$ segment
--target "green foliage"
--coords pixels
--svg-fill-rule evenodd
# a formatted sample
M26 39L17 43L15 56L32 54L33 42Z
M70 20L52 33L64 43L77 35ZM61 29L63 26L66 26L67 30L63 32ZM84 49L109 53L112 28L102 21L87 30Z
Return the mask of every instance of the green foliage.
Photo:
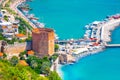
M51 60L55 61L57 59L58 55L59 54L55 54L51 56L50 59Z
M2 34L1 32L0 35L0 40L4 40L5 41L9 44L14 44L14 42L18 42L19 41L15 38L14 38L11 40L6 39Z
M5 4L5 7L9 7L10 5L10 0Z
M59 76L57 72L54 71L49 73L51 74L48 76L49 80L62 80Z
M0 40L3 40L4 38L1 32L0 34Z
M20 53L20 54L25 55L27 53L26 49L25 51Z
M31 36L27 36L29 37L25 40L27 41L31 41L32 39L32 37Z
M26 40L21 40L21 39L17 41L20 43L26 42L24 41Z
M6 9L10 14L17 15L17 13L8 7L4 7L3 9Z
M59 47L59 45L57 44L55 44L55 51L58 51Z
M4 9L6 9L10 14L17 15L16 12L9 8L11 7L9 7L11 3L11 0L10 0L4 5L6 6L1 8ZM7 0L5 0L5 1L6 1Z
M19 23L22 28L25 27L26 27L30 30L32 30L32 28L29 23L24 20L23 18L17 17L15 18L21 22Z
M26 29L24 24L20 22L19 26L18 30L19 28L19 33L26 34Z
M18 58L19 57L13 56L10 61L12 65L14 65L15 66L18 62L19 61Z
M8 16L5 15L4 18L4 20L8 21Z
M23 18L17 17L16 16L16 20L17 20L21 21L19 23L19 33L26 34L27 32L26 33L26 28L29 28L27 29L32 30L32 28L29 23L24 20ZM30 36L27 38L30 39Z
M42 63L41 59L37 58L39 57L33 56L29 56L27 60L26 59L27 62L34 71L39 74L40 72L41 63Z
M4 60L7 56L4 52L3 55Z
M50 63L48 62L43 62L41 67L41 71L43 75L44 74L48 75L50 72Z
M48 80L48 78L39 76L39 74L35 73L28 65L27 67L19 65L19 64L15 66L9 65L11 64L7 61L2 61L4 60L0 61L0 80Z
M49 74L51 64L49 58L47 57L45 57L41 59L35 56L29 56L27 60L26 59L27 62L34 71L39 74L39 73L46 74L46 75Z
M18 42L19 41L15 38L12 38L12 40L3 39L6 41L7 41L8 44L14 44L14 42Z
M24 57L27 53L27 51L23 51L25 52L22 52L19 54L20 60L25 60L25 57Z

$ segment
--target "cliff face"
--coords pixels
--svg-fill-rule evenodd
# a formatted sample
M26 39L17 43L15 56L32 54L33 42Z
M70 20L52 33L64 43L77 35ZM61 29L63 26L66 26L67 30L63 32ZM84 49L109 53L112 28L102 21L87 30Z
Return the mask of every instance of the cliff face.
M75 62L75 58L71 55L69 54L61 54L59 57L59 63L62 64L68 63Z

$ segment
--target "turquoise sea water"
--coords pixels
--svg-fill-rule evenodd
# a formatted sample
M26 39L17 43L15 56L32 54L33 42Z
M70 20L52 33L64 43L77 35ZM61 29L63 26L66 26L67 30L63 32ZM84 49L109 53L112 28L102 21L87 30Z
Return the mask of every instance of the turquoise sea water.
M36 16L40 18L40 21L45 23L47 27L49 27L54 28L61 39L74 38L81 38L83 35L85 30L84 27L87 24L96 20L101 20L105 18L107 14L108 15L112 15L113 14L120 13L120 1L118 0L34 0L34 1L29 3L30 5L33 9L30 13L34 13ZM72 65L67 65L63 67L62 67L61 71L62 70L64 74L64 76L62 76L63 80L120 80L120 48L109 48L99 54L91 55L93 56L88 56L80 60L76 63ZM114 30L112 34L112 42L110 43L120 43L120 28L118 28Z
M66 80L120 80L120 48L111 48L107 49L104 51L97 54L85 57L80 60L76 63L72 65L67 65L63 67L62 67L61 71L62 70L64 74L63 79ZM112 40L111 44L114 43L120 43L120 27L119 27L113 31L112 36L112 38L113 42Z
M57 31L56 32L61 39L74 38L79 38L83 37L84 31L85 31L84 27L85 25L90 23L96 20L100 20L104 19L107 15L110 15L115 14L120 12L120 1L118 0L33 0L33 2L29 2L31 8L32 6L33 10L29 12L32 13L34 13L36 16L40 18L40 20L38 21L44 22L48 28L49 27L53 28Z

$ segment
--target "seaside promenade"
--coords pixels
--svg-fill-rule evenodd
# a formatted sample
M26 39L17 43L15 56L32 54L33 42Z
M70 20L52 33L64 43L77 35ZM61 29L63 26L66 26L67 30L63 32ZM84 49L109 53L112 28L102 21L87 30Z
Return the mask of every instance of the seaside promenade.
M16 0L12 5L11 3L10 8L13 10L22 18L32 26L32 28L37 28L25 15L20 11L17 9L17 6L26 1L27 0Z

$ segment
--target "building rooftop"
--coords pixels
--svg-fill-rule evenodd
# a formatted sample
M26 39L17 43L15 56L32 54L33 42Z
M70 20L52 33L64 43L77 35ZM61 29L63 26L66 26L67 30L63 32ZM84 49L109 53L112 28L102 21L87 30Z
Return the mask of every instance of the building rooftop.
M2 51L1 53L0 51L0 57L4 56L3 55Z
M20 64L24 66L28 66L28 63L24 60L20 60L19 63Z
M2 26L8 26L13 24L9 22L3 22L1 23L0 24Z
M8 27L6 26L2 26L2 29L6 29Z
M16 34L16 37L25 37L25 35L23 34Z
M32 32L36 33L45 32L54 32L53 29L45 28L35 28L35 30L34 28Z
M100 44L98 43L93 43L93 46L98 46Z

